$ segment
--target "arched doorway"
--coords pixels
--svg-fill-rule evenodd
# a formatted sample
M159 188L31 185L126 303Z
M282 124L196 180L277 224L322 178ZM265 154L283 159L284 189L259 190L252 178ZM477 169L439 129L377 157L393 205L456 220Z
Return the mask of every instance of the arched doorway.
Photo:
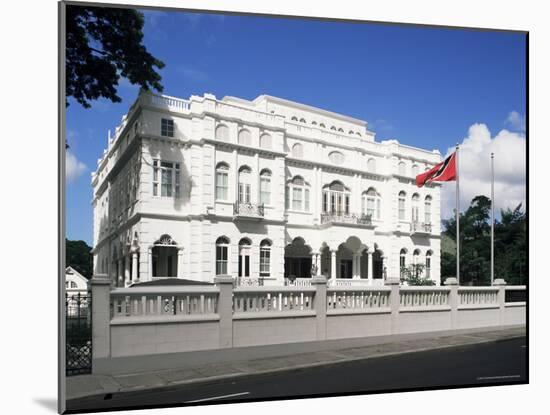
M312 254L312 250L310 246L306 244L303 238L297 237L290 244L285 247L285 278L311 278Z
M373 253L373 279L382 279L384 278L383 271L383 252L378 249L376 249Z
M239 253L238 276L240 277L250 277L250 261L251 241L247 238L242 238L239 243Z
M165 234L160 237L153 245L152 252L152 276L158 278L177 277L178 273L178 249L177 244L170 236Z

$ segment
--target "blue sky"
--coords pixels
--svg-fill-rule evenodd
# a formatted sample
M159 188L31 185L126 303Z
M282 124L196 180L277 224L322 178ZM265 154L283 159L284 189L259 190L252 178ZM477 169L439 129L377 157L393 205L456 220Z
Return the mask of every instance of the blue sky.
M525 143L525 34L514 33L388 25L242 16L196 14L172 11L145 11L144 42L149 51L167 65L161 72L164 93L185 98L192 94L214 93L218 98L229 95L252 99L261 94L268 94L312 105L366 120L376 133L376 140L395 139L402 143L428 149L439 149L443 155L457 142L468 144L479 154L479 143L489 144L501 149L503 157L518 147L506 147L512 142L521 149ZM67 134L70 150L71 177L67 185L66 225L68 238L92 242L92 191L89 176L107 143L107 130L113 130L137 95L137 88L121 79L119 94L124 100L117 105L105 100L96 101L89 110L72 101L67 111ZM515 192L503 194L511 186L503 178L500 208L525 199L524 173ZM465 196L486 191L484 182L465 190ZM523 172L521 163L502 177ZM448 199L443 195L443 216L448 216Z

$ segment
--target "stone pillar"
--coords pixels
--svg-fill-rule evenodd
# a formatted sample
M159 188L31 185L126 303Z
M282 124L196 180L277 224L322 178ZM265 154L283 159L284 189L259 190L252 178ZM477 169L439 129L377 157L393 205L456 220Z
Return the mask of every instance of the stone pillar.
M229 275L221 275L215 277L214 280L219 289L218 305L219 323L219 332L220 348L229 348L233 347L233 278Z
M124 262L125 262L123 258L120 258L118 261L118 269L117 282L117 286L124 286Z
M368 271L368 279L370 284L372 284L374 276L374 270L373 253L372 251L368 251L368 259L367 263Z
M318 275L319 271L317 267L317 253L313 253L311 254L311 258L312 270L315 266L316 270L314 274L312 271L311 276L312 277Z
M184 251L183 247L179 247L178 249L177 266L177 277L180 278L185 278L183 266L183 262L184 256L183 258Z
M362 254L360 253L356 255L356 278L359 279L361 278L361 262Z
M137 251L133 251L132 254L132 270L131 279L133 283L137 282L138 278L138 255Z
M151 281L152 281L153 275L153 264L152 247L149 247L148 250L148 280Z
M128 255L126 256L125 256L123 261L124 263L124 286L129 286L131 282L130 277L131 277L130 270L130 256Z
M389 304L391 311L391 334L398 334L400 330L399 323L400 294L400 280L397 278L389 278L385 280L384 285L390 286L391 292L390 290Z
M331 273L330 277L334 280L337 276L336 271L336 252L335 250L331 250Z
M110 348L110 296L111 282L107 274L95 274L89 283L93 300L92 315L92 347L93 351L92 372L96 373L97 367L94 361L100 359L109 358L111 353Z
M505 287L507 283L502 279L498 278L493 281L493 286L498 287L497 300L499 307L499 325L501 326L505 324Z
M387 273L386 262L387 264L387 257L385 256L381 256L381 261L382 277L385 281L388 278Z
M322 275L321 264L321 253L318 253L316 256L317 276L318 275Z
M447 278L444 283L445 286L449 286L450 289L449 294L449 305L451 308L451 329L456 329L458 326L458 307L459 303L458 284L458 279L454 278Z
M316 288L314 300L313 305L315 311L316 317L316 340L326 340L326 326L327 304L327 279L323 276L317 276L312 279L311 284Z

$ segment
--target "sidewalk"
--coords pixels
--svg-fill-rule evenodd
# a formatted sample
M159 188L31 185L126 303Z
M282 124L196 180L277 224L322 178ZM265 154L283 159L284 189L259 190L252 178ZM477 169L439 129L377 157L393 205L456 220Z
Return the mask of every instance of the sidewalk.
M371 338L370 344L359 347L344 347L334 350L324 350L251 360L240 360L203 364L183 369L171 369L119 375L81 375L67 378L67 400L90 396L150 389L169 386L220 380L231 378L277 372L372 358L460 346L484 343L526 336L526 328L522 326L489 331L485 329L465 330L453 333L447 332L409 334ZM282 344L280 354L284 354L286 345Z

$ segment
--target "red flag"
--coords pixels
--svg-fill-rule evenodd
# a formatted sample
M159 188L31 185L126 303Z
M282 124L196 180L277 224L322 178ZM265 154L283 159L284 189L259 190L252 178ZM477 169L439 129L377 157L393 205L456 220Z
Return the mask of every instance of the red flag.
M416 176L416 186L421 187L427 183L435 181L456 181L456 151L449 156L442 162L436 165L431 169L423 173Z

